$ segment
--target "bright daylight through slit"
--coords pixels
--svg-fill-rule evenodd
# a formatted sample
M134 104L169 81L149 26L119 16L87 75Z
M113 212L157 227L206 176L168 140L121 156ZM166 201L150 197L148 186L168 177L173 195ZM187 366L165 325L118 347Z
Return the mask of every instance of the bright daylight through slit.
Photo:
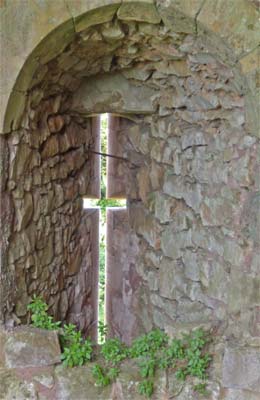
M116 207L126 207L126 200L124 199L107 198L107 158L106 154L108 154L108 114L101 114L101 127L100 131L101 141L101 152L104 155L95 155L101 158L101 175L100 179L101 187L100 199L92 199L84 198L84 208L86 209L100 207L99 232L99 278L98 319L99 325L104 325L106 320L105 313L105 297L106 275L106 238L107 226L106 222L107 218L107 208Z

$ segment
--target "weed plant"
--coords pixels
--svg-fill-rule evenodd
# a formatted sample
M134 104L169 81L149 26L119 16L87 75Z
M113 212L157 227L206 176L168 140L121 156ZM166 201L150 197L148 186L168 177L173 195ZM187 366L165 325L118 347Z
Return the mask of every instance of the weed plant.
M47 312L49 307L48 306L41 298L34 295L32 300L31 302L27 307L28 311L30 312L31 316L32 323L35 327L48 330L55 330L59 328L61 324L61 322L54 322L52 316L49 316Z
M117 338L107 338L107 326L103 324L99 324L99 335L101 339L101 344L98 348L97 354L94 356L94 346L89 339L83 339L80 331L77 330L75 325L71 324L65 325L60 329L61 322L54 322L52 317L47 314L48 306L41 298L34 296L28 308L31 314L32 325L44 329L59 329L62 352L61 358L64 365L68 367L80 366L85 364L90 361L101 361L92 367L92 374L97 386L106 386L110 384L117 378L120 373L120 366L123 361L127 359L133 359L139 367L140 378L138 389L140 394L150 398L154 391L154 383L155 375L157 370L169 370L175 373L177 378L182 381L193 377L197 379L196 385L194 385L194 391L202 395L207 396L207 370L210 364L211 357L206 350L208 344L210 340L209 334L201 329L194 330L189 334L183 335L182 339L170 339L167 334L159 329L155 329L133 340L132 344L129 348Z

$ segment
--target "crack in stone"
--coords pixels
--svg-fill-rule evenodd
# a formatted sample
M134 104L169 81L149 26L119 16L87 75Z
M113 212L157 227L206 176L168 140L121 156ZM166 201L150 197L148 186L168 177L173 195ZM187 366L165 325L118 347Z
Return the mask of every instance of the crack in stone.
M199 15L207 0L204 0L198 10L195 15L194 21L195 23L195 35L198 35L198 22L197 20Z

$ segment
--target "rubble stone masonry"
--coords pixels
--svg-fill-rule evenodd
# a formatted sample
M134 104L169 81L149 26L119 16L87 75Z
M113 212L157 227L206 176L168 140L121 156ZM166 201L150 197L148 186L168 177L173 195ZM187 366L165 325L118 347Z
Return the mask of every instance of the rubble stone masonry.
M119 176L125 175L130 230L127 237L129 245L128 272L122 267L120 279L127 275L127 286L124 291L134 335L159 326L171 335L200 326L211 329L216 338L212 376L218 384L214 399L255 399L259 395L260 331L260 248L259 133L257 51L257 1L229 0L85 1L43 1L41 6L28 0L24 3L3 1L1 8L3 19L3 39L7 49L7 64L3 63L3 83L1 153L1 318L8 326L28 321L26 306L34 292L44 296L55 318L78 323L87 334L96 318L94 261L97 250L96 214L83 211L82 198L96 193L97 164L91 150L95 149L97 114L106 112L116 115L120 124L117 138L122 154L129 161L123 166L118 162ZM18 22L15 33L10 34L10 20ZM121 300L113 303L120 315ZM120 238L120 215L115 227Z

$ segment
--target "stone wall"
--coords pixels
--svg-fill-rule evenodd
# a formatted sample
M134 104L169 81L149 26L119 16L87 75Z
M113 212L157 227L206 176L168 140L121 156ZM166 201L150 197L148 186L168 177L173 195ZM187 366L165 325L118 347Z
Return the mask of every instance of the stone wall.
M114 337L118 337L127 344L131 343L132 338L136 336L137 320L136 316L138 311L135 307L137 300L136 292L140 285L141 280L136 271L136 252L138 248L134 247L131 239L131 235L129 231L129 219L127 210L114 208L107 210L107 257L106 280L106 319L109 329L109 336Z
M201 325L212 329L217 338L213 374L216 380L221 383L227 400L238 390L245 399L257 390L256 363L255 355L259 349L259 168L257 154L259 147L257 116L254 100L256 85L256 49L255 34L256 8L245 1L232 2L227 9L225 1L172 1L112 3L80 17L68 1L73 17L41 41L28 58L17 81L6 112L2 145L2 191L1 214L3 230L2 240L3 312L7 321L18 319L26 321L26 304L33 293L43 294L55 316L66 320L81 321L85 329L95 321L93 301L93 259L95 253L91 217L82 211L82 196L97 193L96 178L95 163L88 150L96 147L92 115L103 112L115 113L124 117L118 135L124 158L128 160L126 171L126 189L131 237L136 249L134 289L134 302L129 302L136 321L135 334L157 326L172 334ZM249 373L255 380L242 379L245 360ZM225 42L215 34L223 31L229 35Z
M95 121L72 118L64 112L59 115L60 97L42 101L32 115L29 124L30 129L8 135L7 144L9 151L9 163L7 187L13 209L13 221L8 250L9 291L6 307L18 317L22 322L26 322L26 305L32 295L36 293L43 296L50 306L50 310L56 318L76 322L85 332L97 316L93 314L93 291L97 292L93 277L94 272L93 263L98 246L98 210L94 213L83 211L82 196L92 193L95 180L93 167L94 156L87 152L94 143L92 125L95 125Z

